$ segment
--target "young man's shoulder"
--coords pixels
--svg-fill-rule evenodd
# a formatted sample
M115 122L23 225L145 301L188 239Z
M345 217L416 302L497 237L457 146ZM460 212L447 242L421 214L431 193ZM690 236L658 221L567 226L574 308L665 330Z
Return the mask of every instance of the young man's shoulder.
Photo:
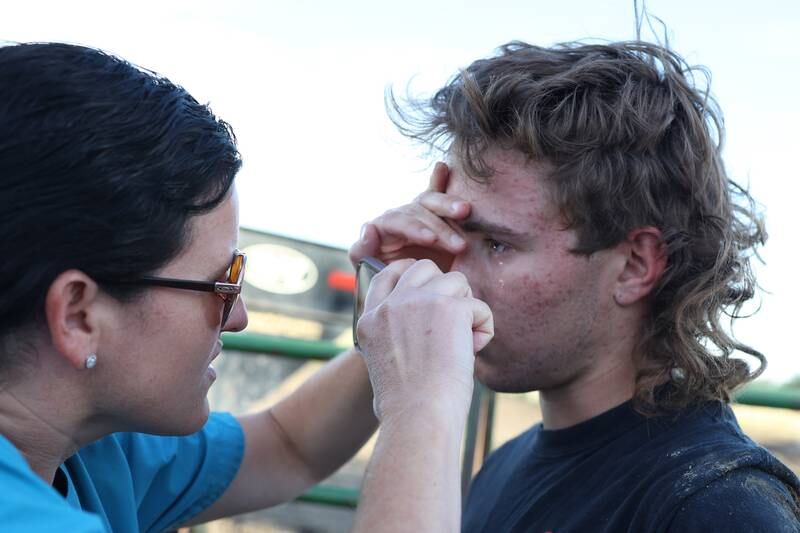
M690 497L683 499L665 530L670 532L683 533L714 531L739 532L779 532L796 533L800 532L800 511L797 488L786 484L778 477L760 468L745 467L729 471L696 491Z
M752 502L753 520L769 510L758 506L768 486L771 494L779 494L780 508L799 516L797 495L800 489L797 477L769 453L754 443L742 433L729 406L709 403L674 415L648 418L637 414L628 403L575 427L553 432L544 430L538 425L509 442L491 456L473 483L465 509L464 522L466 531L559 530L657 531L674 522L683 524L701 507L709 514L730 513L727 500L737 491L736 497Z

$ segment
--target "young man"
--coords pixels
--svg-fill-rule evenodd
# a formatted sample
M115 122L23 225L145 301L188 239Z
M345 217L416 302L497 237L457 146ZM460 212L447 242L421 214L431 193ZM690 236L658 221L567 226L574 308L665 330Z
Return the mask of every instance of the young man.
M800 483L792 472L743 434L727 404L732 390L760 373L766 361L761 353L733 338L723 321L753 296L755 282L748 264L754 248L767 237L749 195L727 177L719 150L723 134L721 115L709 95L693 85L693 70L675 52L641 41L588 46L577 42L544 49L515 41L500 48L497 56L474 62L426 102L416 104L417 116L395 103L396 121L406 135L446 149L450 166L437 165L429 190L412 204L388 212L366 225L361 239L351 248L352 257L374 255L388 261L407 257L432 259L443 271L460 272L468 280L472 296L489 304L494 320L494 339L474 357L474 374L492 389L504 392L539 391L543 421L493 453L474 481L463 514L463 531L800 531ZM445 414L435 415L411 401L401 425L407 451L397 448L391 462L379 446L365 486L365 500L390 495L399 501L381 516L362 513L360 525L392 521L392 512L410 519L419 490L457 491L457 458L413 449L432 435L432 420L443 422L436 433L460 432ZM401 370L424 364L427 395L454 398L451 420L463 421L464 355L451 367L430 364L435 352L421 348L395 356ZM397 306L376 304L386 294L397 299L409 284L391 272L385 276L359 329L364 335L392 328L391 315L404 316ZM365 353L372 380L392 363L365 339ZM426 467L389 485L386 472L426 460ZM454 324L440 332L435 324L420 325L416 339L451 337ZM758 365L753 372L735 353L752 355ZM411 372L383 372L399 381ZM413 347L406 331L398 345ZM441 513L454 513L443 501ZM380 436L388 450L391 436Z

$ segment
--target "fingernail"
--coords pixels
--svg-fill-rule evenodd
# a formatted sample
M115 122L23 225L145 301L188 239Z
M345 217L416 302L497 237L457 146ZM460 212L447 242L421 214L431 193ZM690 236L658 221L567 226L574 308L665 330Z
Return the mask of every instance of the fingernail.
M424 228L423 228L420 233L421 233L421 237L425 240L435 240L436 236L435 235L430 229Z
M364 224L363 224L360 230L359 239L363 241L365 237L367 225L366 223Z
M463 204L463 202L453 202L451 206L452 211L453 213L457 213Z
M457 246L461 246L465 244L465 241L459 235L455 234L454 234L450 237L450 241L453 245Z

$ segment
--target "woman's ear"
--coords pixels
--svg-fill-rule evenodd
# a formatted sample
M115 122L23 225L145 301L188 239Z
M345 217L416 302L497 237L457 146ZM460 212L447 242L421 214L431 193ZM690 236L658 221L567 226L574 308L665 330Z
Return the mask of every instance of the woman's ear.
M635 229L629 233L624 242L622 248L626 254L625 263L616 283L614 298L617 304L623 306L630 305L640 301L649 295L660 280L667 266L666 246L661 233L657 228L648 226Z
M61 273L51 284L46 295L45 304L45 314L52 343L58 353L72 366L77 369L85 368L87 357L96 351L99 336L97 310L98 285L94 281L81 271L73 269Z

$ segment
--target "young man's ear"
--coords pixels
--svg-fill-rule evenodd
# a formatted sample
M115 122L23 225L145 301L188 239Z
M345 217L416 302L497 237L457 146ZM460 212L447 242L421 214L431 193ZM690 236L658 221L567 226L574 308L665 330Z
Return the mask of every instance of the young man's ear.
M660 280L667 266L666 246L661 233L658 229L649 226L647 227L637 228L630 232L621 247L626 255L625 265L618 278L614 298L618 305L624 306L633 304L643 299L649 295Z
M61 273L53 282L47 292L45 302L45 312L51 340L58 353L72 366L77 369L85 368L87 357L95 352L99 335L96 313L98 286L94 281L81 271L72 269Z

